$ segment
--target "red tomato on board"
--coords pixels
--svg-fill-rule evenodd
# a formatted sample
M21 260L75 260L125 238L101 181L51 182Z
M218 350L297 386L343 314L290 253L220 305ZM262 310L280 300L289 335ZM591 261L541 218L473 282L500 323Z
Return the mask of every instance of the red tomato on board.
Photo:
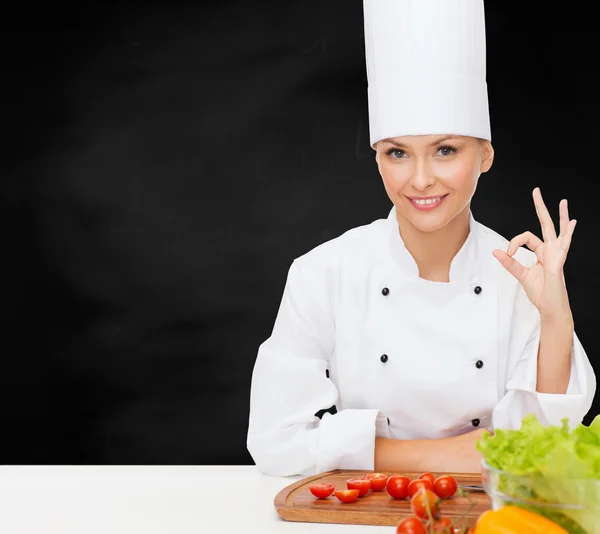
M370 489L373 491L382 491L386 486L389 476L383 473L368 473L365 478L369 479L371 484Z
M433 485L429 480L425 479L415 479L410 482L408 489L408 497L410 498L422 488L433 491Z
M314 496L320 499L328 498L333 492L335 488L334 484L326 483L315 484L310 486L309 489Z
M419 519L415 517L407 517L400 522L397 526L396 534L427 534L425 527Z
M366 495L370 491L371 481L365 478L360 479L356 478L347 480L347 485L348 489L355 489L359 490L359 496L361 497Z
M433 484L433 491L438 497L446 499L452 497L456 493L457 489L457 482L453 476L449 475L444 475L436 479Z
M393 475L388 478L386 487L388 494L392 497L396 499L405 499L408 495L408 488L411 481L408 477L403 476L399 475Z
M382 477L389 478L387 474L380 472L373 472L371 473L367 473L364 478L368 478L369 479Z
M359 489L348 489L346 490L337 490L334 494L341 502L346 503L350 503L356 501L359 495Z
M416 478L421 479L425 479L430 481L433 486L435 480L435 476L431 473L427 472L422 474L418 477Z
M434 492L428 489L424 489L417 492L411 499L411 509L414 515L425 520L429 519L430 515L434 518L439 518L440 514L439 505L439 498Z

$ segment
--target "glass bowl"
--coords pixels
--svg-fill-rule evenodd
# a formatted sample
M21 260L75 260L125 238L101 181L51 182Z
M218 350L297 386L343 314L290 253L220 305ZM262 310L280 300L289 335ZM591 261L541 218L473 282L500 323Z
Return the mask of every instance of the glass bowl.
M546 517L556 522L571 534L600 534L600 480L580 479L567 477L551 478L540 475L517 475L496 469L482 461L482 471L483 487L490 500L492 509L496 510L506 505L519 506Z

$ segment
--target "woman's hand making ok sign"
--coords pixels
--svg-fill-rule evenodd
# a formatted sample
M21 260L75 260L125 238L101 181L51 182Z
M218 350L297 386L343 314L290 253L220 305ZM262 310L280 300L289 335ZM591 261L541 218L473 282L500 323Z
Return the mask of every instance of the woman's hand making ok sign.
M542 317L549 317L570 315L570 311L564 277L563 270L577 220L569 220L567 200L563 199L559 204L560 220L560 232L557 236L554 224L544 202L539 187L533 190L533 198L537 214L541 224L543 240L528 231L516 236L510 241L507 251L494 250L493 254L500 262L520 283L524 289L528 298L537 309ZM530 267L524 266L512 257L521 245L525 245L534 252L538 261Z

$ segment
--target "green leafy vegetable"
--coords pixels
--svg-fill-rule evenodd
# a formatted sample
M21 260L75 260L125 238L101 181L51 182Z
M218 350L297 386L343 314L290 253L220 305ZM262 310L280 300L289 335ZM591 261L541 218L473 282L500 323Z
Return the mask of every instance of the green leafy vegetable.
M524 417L520 430L509 430L497 429L494 435L485 436L476 444L485 462L502 473L490 473L492 486L502 495L515 499L514 503L547 517L558 523L571 533L600 534L600 416L596 417L589 427L580 424L571 430L566 419L561 426L543 426L533 414ZM569 508L550 507L547 503L573 506Z

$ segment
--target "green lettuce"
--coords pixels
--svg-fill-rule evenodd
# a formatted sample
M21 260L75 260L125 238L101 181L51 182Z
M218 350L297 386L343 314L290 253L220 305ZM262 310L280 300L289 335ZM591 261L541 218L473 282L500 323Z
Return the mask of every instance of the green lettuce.
M510 475L494 473L489 474L494 486L501 494L515 499L514 504L527 508L551 519L573 534L600 534L600 416L596 417L590 426L580 424L571 430L566 419L562 421L562 426L543 426L533 414L524 417L520 430L497 429L494 435L486 435L478 442L477 447L487 465ZM573 505L578 507L557 510L549 506L537 505L531 502Z

